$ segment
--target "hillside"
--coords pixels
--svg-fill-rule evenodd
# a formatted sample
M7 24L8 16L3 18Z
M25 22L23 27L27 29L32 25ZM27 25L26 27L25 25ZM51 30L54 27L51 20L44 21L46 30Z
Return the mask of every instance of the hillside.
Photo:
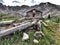
M29 6L25 5L19 6L7 6L0 3L0 25L1 23L0 28L0 45L60 45L60 33L59 35L60 31L60 23L59 25L60 21L60 6L58 5L53 4L48 2L44 3L40 3L39 5ZM26 12L32 9L35 8L43 12L43 15L46 15L46 16L47 17L47 15L51 15L52 16L54 17L48 18L42 18L40 19L39 22L36 22L39 20L34 19L25 19L25 17L22 17L26 15ZM23 36L24 38L25 38L26 37L27 37L26 35L25 37L24 36L24 34L25 32L28 36L29 38L27 40L23 40ZM41 31L39 34L35 35L37 29L36 28L36 27L39 28L40 32ZM34 26L37 24L36 23L39 23L39 25L38 26ZM35 41L37 40L37 42L35 42L34 43L34 39L37 39Z
M8 14L17 15L21 15L19 14L24 15L26 15L26 12L31 9L33 8L37 8L37 9L42 11L43 13L43 15L50 15L48 14L53 15L59 15L60 13L60 6L58 5L53 4L48 2L44 3L40 3L39 5L29 6L25 5L19 6L7 6L0 3L0 15L1 13L4 14Z

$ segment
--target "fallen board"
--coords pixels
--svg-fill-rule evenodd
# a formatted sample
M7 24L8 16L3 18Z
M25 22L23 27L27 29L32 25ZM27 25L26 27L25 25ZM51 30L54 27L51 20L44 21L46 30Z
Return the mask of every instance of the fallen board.
M16 21L21 21L25 19L25 17L20 19L14 20L6 21L2 21L1 20L0 25L4 24L2 25L9 24L10 24Z
M35 24L37 22L34 21L32 22L28 22L24 24L18 25L20 26L12 27L12 28L1 31L0 32L0 37L10 34L16 31L24 29Z
M12 20L8 21L2 21L1 20L0 25L5 24L9 24L13 22L15 20Z

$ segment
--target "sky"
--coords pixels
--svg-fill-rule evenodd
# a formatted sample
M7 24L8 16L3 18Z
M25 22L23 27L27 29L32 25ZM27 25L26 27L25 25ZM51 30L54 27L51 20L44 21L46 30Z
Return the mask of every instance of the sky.
M1 4L2 2L3 4L9 6L7 5L14 6L19 5L17 6L25 5L34 6L32 5L40 4L42 2L50 2L54 4L60 5L60 0L0 0Z

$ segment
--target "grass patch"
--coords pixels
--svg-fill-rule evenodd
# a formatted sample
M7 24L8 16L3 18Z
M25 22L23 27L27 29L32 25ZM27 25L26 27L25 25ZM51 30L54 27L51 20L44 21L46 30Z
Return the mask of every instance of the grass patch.
M0 21L4 21L13 20L20 19L22 17L18 16L11 15L5 14L0 14Z
M2 38L0 38L1 39L0 42L1 40L0 45L53 45L55 43L55 39L53 31L54 31L55 28L56 30L57 24L57 23L53 21L46 23L48 22L45 22L46 20L43 21L48 25L48 27L45 27L42 23L42 31L44 34L44 36L42 37L37 37L37 38L39 41L39 43L37 44L33 42L34 36L34 30L28 31L27 32L30 38L28 40L22 41L23 31L14 32L12 35L9 35ZM28 29L27 28L27 30L28 30Z

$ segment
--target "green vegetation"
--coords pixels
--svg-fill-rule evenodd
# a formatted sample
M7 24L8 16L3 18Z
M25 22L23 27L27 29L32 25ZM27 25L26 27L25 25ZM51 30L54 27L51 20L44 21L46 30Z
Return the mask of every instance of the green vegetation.
M45 22L45 21L49 19L44 19L42 20L49 26L47 27L42 24L41 29L42 27L42 31L44 34L44 36L42 37L37 36L37 38L39 41L39 43L37 44L38 43L33 43L34 35L34 30L31 30L27 31L27 32L30 37L28 40L22 41L23 31L14 32L13 34L3 37L2 37L0 41L1 41L0 44L0 45L51 45L55 44L55 39L56 39L54 35L54 31L58 26L58 21L55 20L55 18L51 18L51 21L49 22ZM27 30L28 30L28 29L27 28Z
M22 17L18 16L11 15L5 14L0 14L0 21L4 21L11 20L20 19Z
M51 18L52 21L58 23L60 23L60 16L58 17L59 16L55 16Z

